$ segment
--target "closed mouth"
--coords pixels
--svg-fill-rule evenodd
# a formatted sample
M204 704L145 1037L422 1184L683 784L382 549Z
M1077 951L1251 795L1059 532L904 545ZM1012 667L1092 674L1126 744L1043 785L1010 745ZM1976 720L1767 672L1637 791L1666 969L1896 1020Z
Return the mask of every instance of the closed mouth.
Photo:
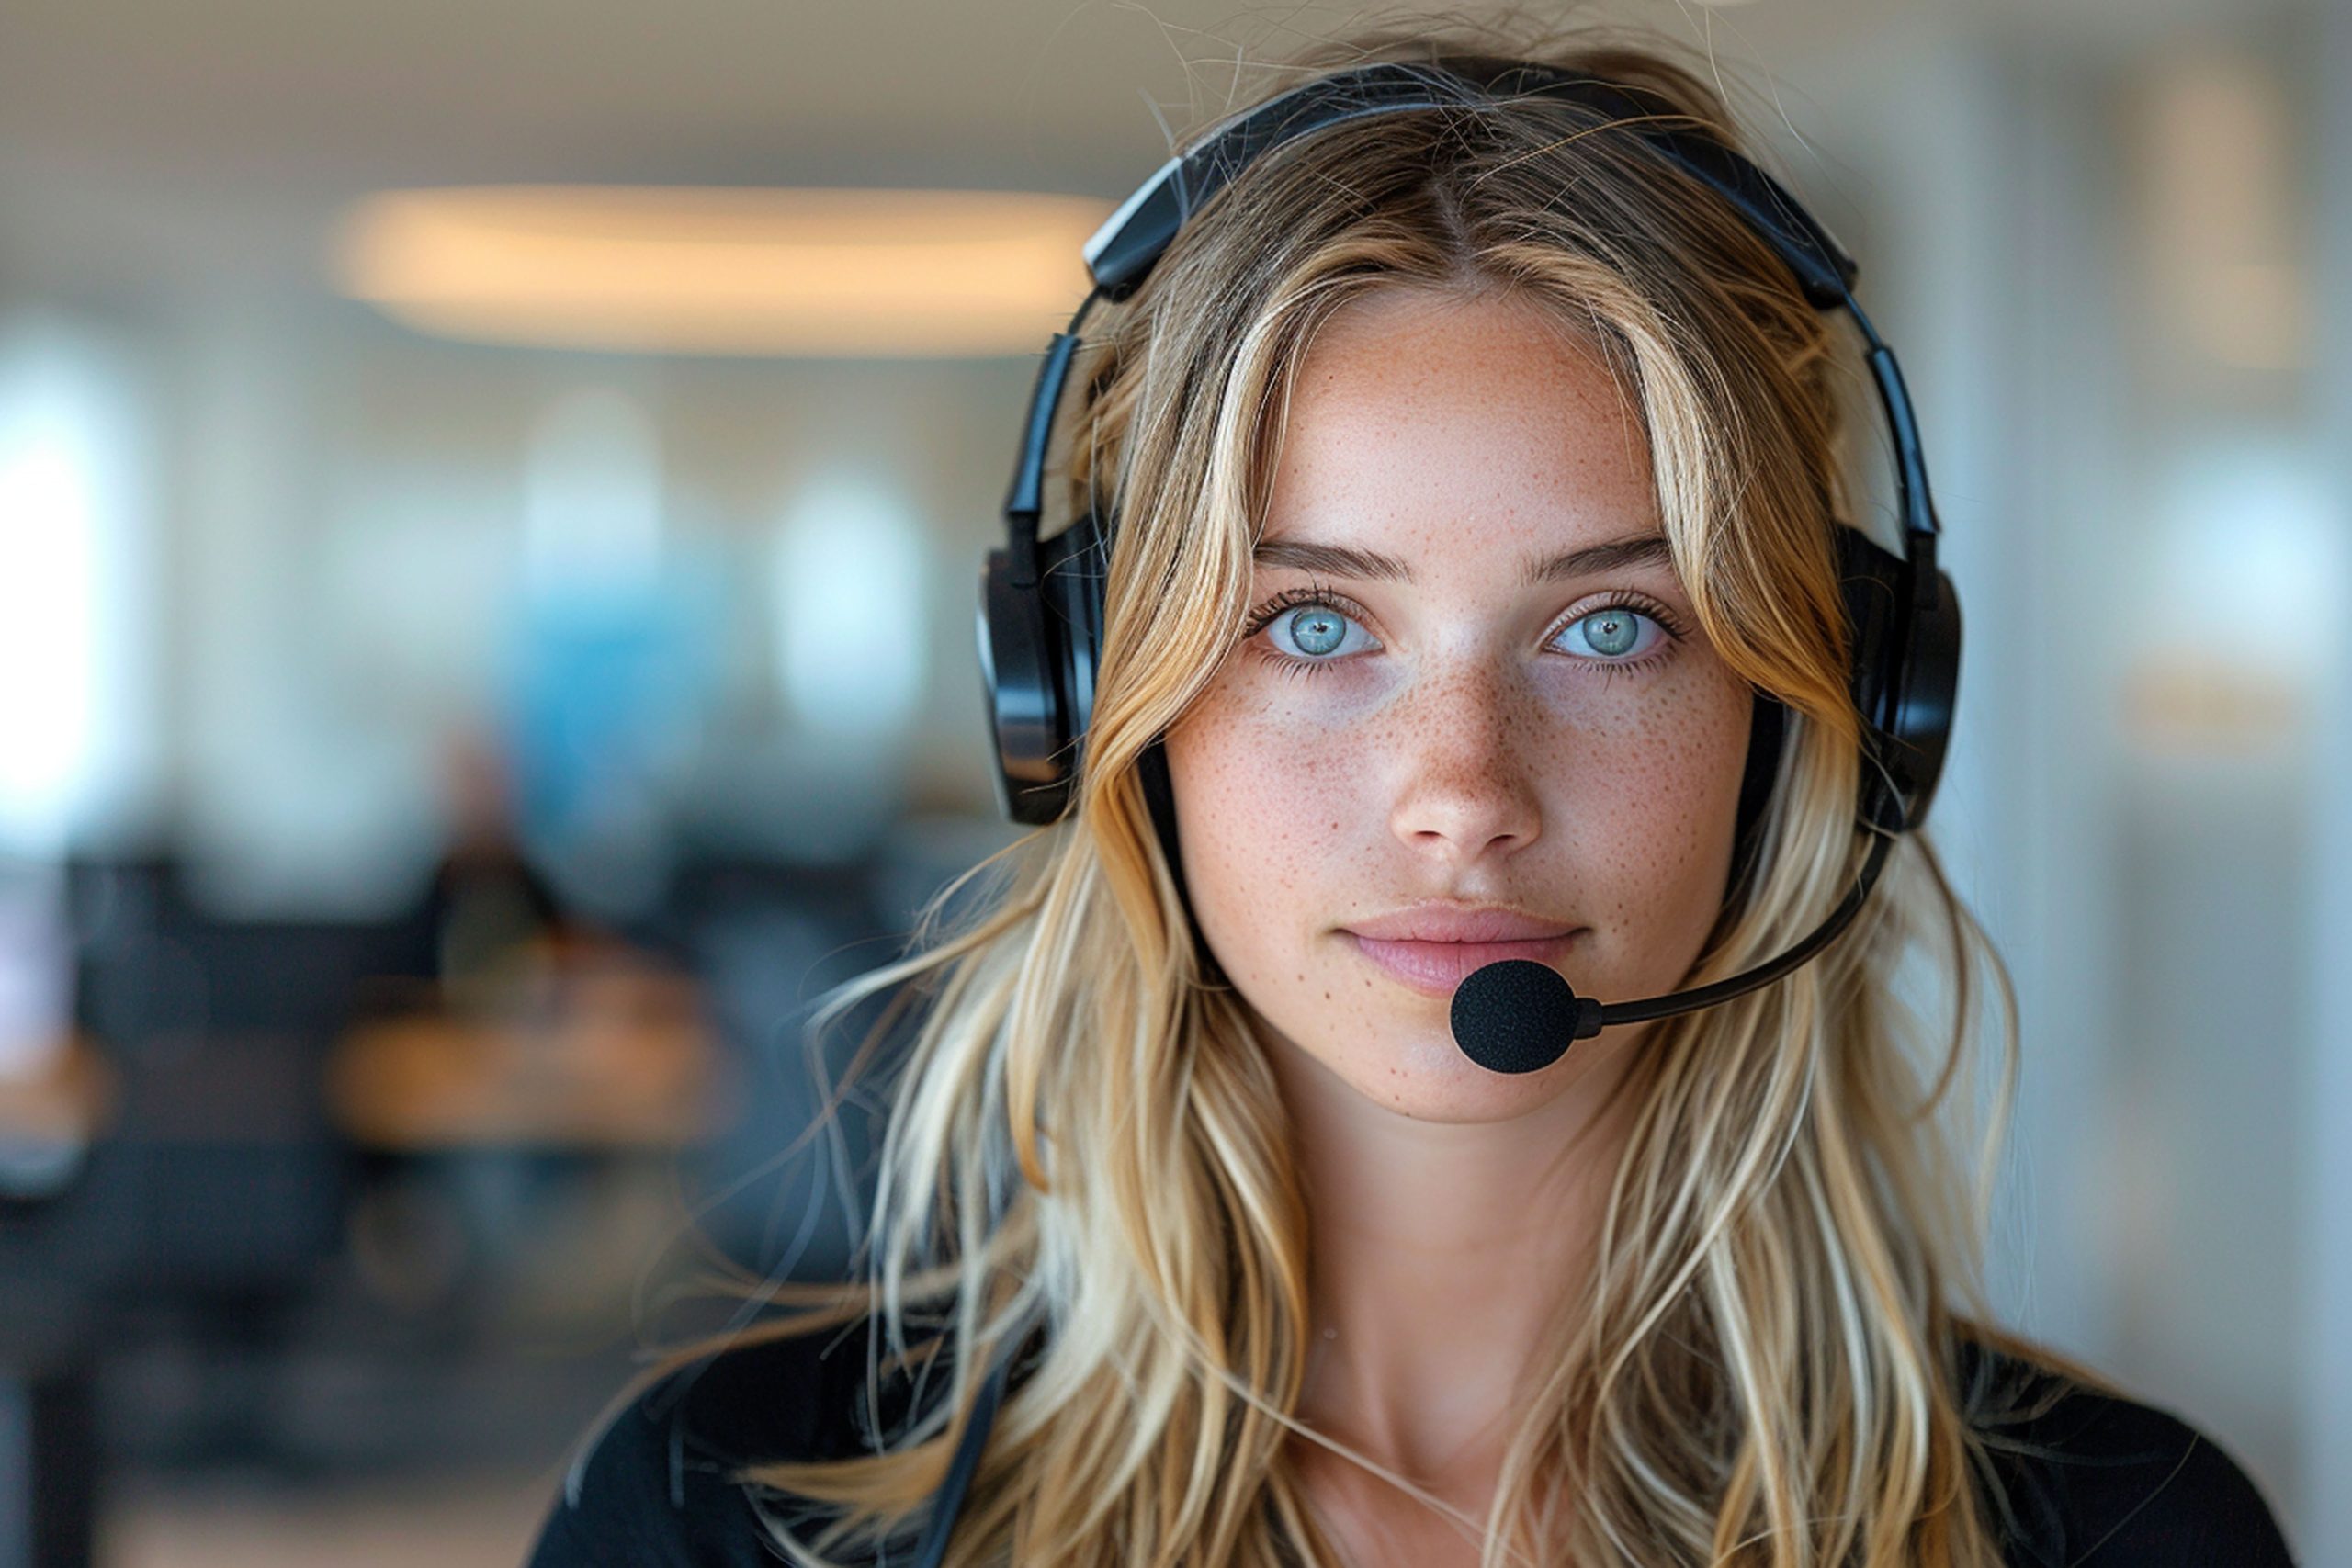
M1496 941L1440 941L1382 939L1348 929L1342 932L1369 961L1406 987L1430 996L1449 997L1468 975L1489 964L1509 960L1532 961L1556 968L1580 931L1575 930L1557 935Z

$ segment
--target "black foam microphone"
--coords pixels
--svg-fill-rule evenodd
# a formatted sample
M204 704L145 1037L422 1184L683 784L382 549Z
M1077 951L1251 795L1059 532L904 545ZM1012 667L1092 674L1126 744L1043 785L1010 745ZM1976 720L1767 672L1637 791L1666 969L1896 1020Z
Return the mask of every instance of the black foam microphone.
M1450 1003L1450 1028L1459 1049L1478 1066L1495 1073L1518 1074L1537 1071L1556 1062L1576 1041L1593 1036L1606 1027L1651 1020L1710 1007L1768 985L1811 959L1856 917L1876 880L1894 838L1883 835L1876 840L1853 888L1837 908L1800 942L1765 964L1711 985L1633 1002L1605 1004L1577 995L1567 981L1546 964L1522 959L1503 960L1476 969L1460 982Z

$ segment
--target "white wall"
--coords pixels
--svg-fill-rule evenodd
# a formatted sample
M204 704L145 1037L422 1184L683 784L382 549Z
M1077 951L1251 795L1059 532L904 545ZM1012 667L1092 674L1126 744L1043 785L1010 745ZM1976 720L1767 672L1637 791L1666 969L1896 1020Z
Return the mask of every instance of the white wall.
M2326 649L2327 668L2310 776L2315 811L2308 910L2301 939L2309 964L2309 1032L2296 1127L2304 1154L2302 1337L2296 1355L2302 1379L2300 1546L2313 1565L2352 1562L2352 615L2311 632ZM2352 69L2352 7L2312 0L2319 40L2303 75L2318 110L2310 166L2317 217L2313 298L2319 314L2314 449L2327 456L2335 523L2341 535L2352 537L2352 96L2343 86ZM2339 603L2352 604L2352 580L2339 583Z

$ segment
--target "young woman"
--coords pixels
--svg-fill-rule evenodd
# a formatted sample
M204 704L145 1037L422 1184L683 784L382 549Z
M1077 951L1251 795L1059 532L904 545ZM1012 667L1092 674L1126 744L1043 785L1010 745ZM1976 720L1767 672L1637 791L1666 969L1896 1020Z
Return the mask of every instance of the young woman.
M893 1100L865 1282L777 1293L812 1310L679 1360L600 1434L548 1518L537 1563L677 1563L1698 1565L2280 1564L2288 1553L2256 1489L2200 1433L1994 1329L1977 1280L1988 1166L1959 1161L1984 942L1917 830L1936 772L1857 708L1858 664L1894 658L1855 591L1840 403L1871 378L1825 308L1845 277L1778 189L1746 179L1723 104L1692 74L1649 51L1555 46L1525 70L1427 36L1359 40L1282 84L1290 96L1129 208L1099 280L1160 201L1178 214L1079 349L1058 412L1077 547L1042 548L1043 574L1102 572L1099 648L1054 663L1046 720L1009 714L1019 672L992 668L1014 803L1058 823L1027 840L982 908L854 990L922 1004ZM1552 975L1611 1003L1748 976L1707 1006L1563 1030ZM1942 969L1951 1028L1916 1027L1891 987L1905 961ZM1028 575L1022 506L990 593L999 660ZM1465 999L1469 975L1512 959L1542 967L1521 1006ZM1996 1133L2015 1068L2011 1030L1991 1121ZM1917 471L1905 523L1932 528Z

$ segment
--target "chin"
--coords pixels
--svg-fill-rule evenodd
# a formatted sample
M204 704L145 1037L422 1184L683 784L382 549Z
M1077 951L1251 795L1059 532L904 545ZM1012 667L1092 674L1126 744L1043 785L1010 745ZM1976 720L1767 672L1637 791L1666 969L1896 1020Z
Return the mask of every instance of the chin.
M1573 1051L1549 1068L1524 1075L1494 1074L1472 1062L1454 1043L1439 1003L1437 1020L1427 1029L1402 1028L1369 1042L1362 1035L1295 1047L1364 1100L1385 1110L1425 1122L1471 1123L1510 1119L1552 1097L1581 1070L1567 1065L1577 1058Z

